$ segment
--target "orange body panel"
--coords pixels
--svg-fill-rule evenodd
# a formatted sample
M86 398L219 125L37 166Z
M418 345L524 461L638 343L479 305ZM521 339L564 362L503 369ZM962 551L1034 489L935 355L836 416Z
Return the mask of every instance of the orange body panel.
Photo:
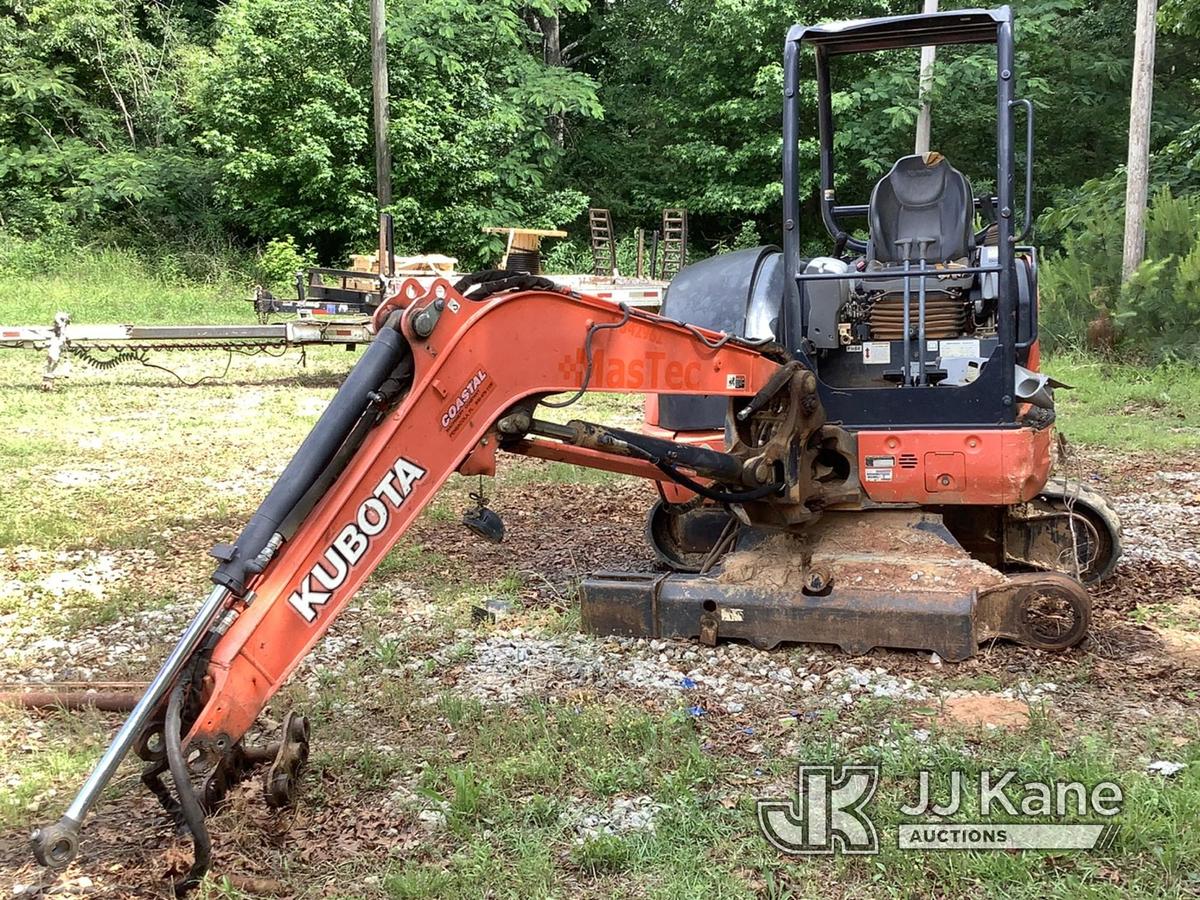
M585 369L584 338L592 324L621 322L623 314L616 306L594 298L539 291L504 294L473 302L457 294L447 282L439 281L419 300L406 304L422 308L437 296L447 304L430 338L416 337L407 314L402 328L413 350L415 372L411 389L398 408L373 430L353 459L293 536L250 587L254 595L214 649L207 674L208 695L188 739L241 738L265 704L324 633L358 587L455 470L484 444L489 427L514 403L531 395L575 390L582 385ZM591 389L621 392L698 393L753 396L779 367L754 349L729 342L714 351L689 330L651 314L636 314L622 327L594 332ZM467 468L488 469L490 453L484 449ZM700 329L714 343L720 335Z
M875 503L938 505L1007 505L1029 500L1040 492L1050 474L1052 429L1023 428L999 430L857 431L859 477L867 497ZM724 435L720 432L674 432L647 423L642 431L655 437L723 449ZM682 504L694 496L688 489L668 481L661 488L669 501Z
M1049 476L1052 429L1023 428L996 430L907 431L858 431L859 478L870 500L883 503L1008 505L1029 500L1040 492Z
M1040 341L1034 340L1029 349L1027 361L1025 367L1033 371L1040 371Z

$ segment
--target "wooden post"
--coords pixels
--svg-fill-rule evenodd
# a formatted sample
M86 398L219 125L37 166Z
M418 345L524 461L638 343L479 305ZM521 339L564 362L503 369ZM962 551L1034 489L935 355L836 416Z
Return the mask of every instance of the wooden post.
M924 46L921 50L919 77L919 99L921 104L916 125L915 154L923 154L929 152L931 135L931 106L929 95L933 85L933 72L936 53L936 46ZM928 14L938 12L938 0L925 0L923 11Z
M644 266L645 260L645 237L644 228L637 228L636 233L636 278L641 279L645 278L645 270Z
M1131 276L1143 259L1145 246L1145 217L1148 194L1149 135L1151 120L1156 29L1157 0L1138 0L1132 81L1127 168L1126 210L1122 277L1125 281Z
M392 201L391 160L390 146L388 140L388 86L385 0L370 0L370 27L376 175L377 200L380 211L390 206Z
M543 54L545 65L559 69L563 66L560 19L558 11L548 14L534 13L543 37ZM565 138L565 120L562 114L553 114L547 119L553 141L557 147L563 147Z
M379 219L378 269L380 275L386 277L392 277L395 272L394 233L394 222L391 213L380 212Z

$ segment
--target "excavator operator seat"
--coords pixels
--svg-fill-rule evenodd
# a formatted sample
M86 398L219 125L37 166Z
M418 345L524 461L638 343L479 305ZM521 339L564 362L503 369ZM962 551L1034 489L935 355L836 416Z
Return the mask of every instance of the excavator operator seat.
M903 156L876 185L872 193L868 209L869 238L866 261L874 268L901 266L905 260L917 263L922 257L931 265L970 258L974 249L973 217L974 201L970 182L938 152Z

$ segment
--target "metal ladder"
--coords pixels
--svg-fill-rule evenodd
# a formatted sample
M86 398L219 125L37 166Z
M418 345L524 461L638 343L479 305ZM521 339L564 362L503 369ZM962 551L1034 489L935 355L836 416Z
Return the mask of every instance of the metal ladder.
M593 274L599 277L612 277L617 274L616 247L611 213L609 209L589 208L589 221L592 251L594 261Z
M670 280L686 264L687 244L687 209L678 208L676 209L664 209L662 221L662 249L660 275L661 280Z

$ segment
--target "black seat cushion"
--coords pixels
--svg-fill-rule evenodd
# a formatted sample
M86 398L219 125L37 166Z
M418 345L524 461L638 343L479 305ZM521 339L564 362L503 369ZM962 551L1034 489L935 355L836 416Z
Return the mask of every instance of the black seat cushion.
M967 257L974 248L972 223L974 207L972 189L967 178L938 153L903 156L876 185L872 193L868 213L870 236L867 259L884 263L901 263L906 259L915 262L923 257L930 262L946 262Z

